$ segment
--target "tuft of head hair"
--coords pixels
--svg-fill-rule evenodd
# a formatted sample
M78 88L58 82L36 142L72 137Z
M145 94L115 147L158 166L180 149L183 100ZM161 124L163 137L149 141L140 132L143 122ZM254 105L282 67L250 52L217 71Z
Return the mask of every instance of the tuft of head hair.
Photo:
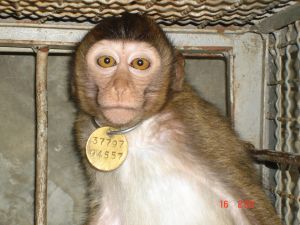
M89 47L101 40L114 40L137 41L146 42L150 44L155 47L158 51L162 58L174 58L174 48L164 32L156 23L154 20L146 16L138 14L132 14L127 12L118 17L109 17L105 18L98 23L87 35L82 42L84 45ZM86 55L88 48L81 48L83 55Z

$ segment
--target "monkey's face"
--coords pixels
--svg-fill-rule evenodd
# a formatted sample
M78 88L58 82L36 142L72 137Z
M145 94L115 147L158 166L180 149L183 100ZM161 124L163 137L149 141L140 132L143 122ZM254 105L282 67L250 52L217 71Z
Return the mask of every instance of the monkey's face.
M150 109L158 96L151 89L153 81L162 80L158 77L161 73L161 58L156 49L146 42L106 40L101 40L92 45L88 51L86 57L87 74L89 81L95 84L97 89L96 102L104 117L110 122L117 125L126 124L143 117L144 112Z

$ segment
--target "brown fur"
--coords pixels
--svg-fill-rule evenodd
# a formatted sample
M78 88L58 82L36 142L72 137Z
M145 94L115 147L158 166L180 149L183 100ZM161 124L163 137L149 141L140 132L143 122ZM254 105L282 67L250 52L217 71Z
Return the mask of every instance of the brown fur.
M76 55L76 69L74 81L75 91L80 110L75 125L77 141L83 155L83 161L86 166L89 179L90 205L88 224L94 224L101 209L100 203L94 193L101 194L101 187L97 186L96 176L99 172L89 166L85 156L85 144L91 132L95 129L90 121L93 116L100 118L101 122L108 123L101 115L101 110L96 103L95 97L97 90L96 85L90 82L85 74L86 69L85 56L89 47L99 40L106 39L121 39L147 42L154 46L160 54L163 62L163 69L160 79L153 82L146 91L145 96L150 95L155 96L148 101L155 101L145 111L141 118L146 119L157 114L171 113L173 117L158 125L158 130L168 127L171 129L178 124L169 120L179 121L178 127L183 127L177 141L185 143L189 150L185 155L209 171L212 180L218 180L235 200L252 200L256 203L254 209L241 209L252 224L265 225L280 225L279 221L272 206L267 199L260 186L250 157L244 148L242 143L232 129L227 120L220 116L216 109L200 98L196 94L188 84L183 82L183 69L184 61L181 56L177 54L177 60L172 46L163 33L154 22L146 17L135 15L126 14L119 18L109 18L104 20L85 37L78 49ZM197 167L195 167L193 173L197 175ZM186 161L186 165L193 165Z
M251 157L247 152L242 141L240 141L227 120L221 117L216 109L208 103L198 97L197 95L188 84L184 84L183 92L175 93L167 106L168 110L173 111L179 119L185 126L185 141L191 145L190 150L190 154L198 160L199 164L206 165L209 169L222 183L226 185L232 196L237 200L242 200L246 199L255 201L255 207L252 209L242 209L253 224L259 224L263 225L272 224L281 224L272 206L266 197L258 181L258 176L254 169Z

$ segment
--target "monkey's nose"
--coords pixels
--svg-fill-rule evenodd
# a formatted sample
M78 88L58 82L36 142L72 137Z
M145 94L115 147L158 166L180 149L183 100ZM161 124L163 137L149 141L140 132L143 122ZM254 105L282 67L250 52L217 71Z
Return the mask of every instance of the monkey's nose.
M114 93L119 97L120 97L125 94L128 89L128 83L127 79L121 78L119 78L114 80L112 88Z

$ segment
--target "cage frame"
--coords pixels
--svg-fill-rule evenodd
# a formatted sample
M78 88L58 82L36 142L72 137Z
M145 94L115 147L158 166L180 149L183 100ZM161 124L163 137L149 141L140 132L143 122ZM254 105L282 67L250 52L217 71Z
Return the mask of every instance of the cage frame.
M254 144L255 148L261 148L265 147L264 141L262 137L264 137L264 108L265 101L264 92L266 68L266 64L268 57L266 49L267 36L249 31L227 31L190 29L164 28L165 31L176 47L185 54L199 56L225 57L230 88L229 95L230 115L234 126L241 138ZM0 52L5 53L9 52L36 53L36 109L37 115L36 119L37 133L36 138L37 146L36 144L35 211L35 224L43 225L47 225L47 131L47 58L49 53L62 54L74 52L76 46L91 27L92 26L73 26L25 24L12 24L0 23ZM245 65L249 63L242 59L250 59L256 66L250 67ZM268 172L262 170L263 174ZM249 90L252 94L249 97Z

